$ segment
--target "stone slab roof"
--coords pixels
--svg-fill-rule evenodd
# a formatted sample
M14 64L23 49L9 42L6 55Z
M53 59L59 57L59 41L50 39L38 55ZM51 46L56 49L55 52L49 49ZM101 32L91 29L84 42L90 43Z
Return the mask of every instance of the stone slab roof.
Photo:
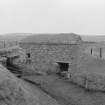
M27 37L20 42L26 43L24 42L29 43L33 43L31 42L38 43L74 43L72 44L79 42L77 41L81 41L81 37L79 35L72 33L62 33L58 34L34 34Z

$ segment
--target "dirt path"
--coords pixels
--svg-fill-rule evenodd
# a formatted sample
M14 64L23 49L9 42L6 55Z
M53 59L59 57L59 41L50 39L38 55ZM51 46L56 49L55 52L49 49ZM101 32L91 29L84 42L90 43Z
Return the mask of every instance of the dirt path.
M63 80L57 76L52 75L48 76L38 76L34 75L36 76L31 76L23 77L23 79L33 82L33 84L36 83L34 84L39 84L42 89L47 93L53 97L60 103L63 103L60 105L105 105L105 93L98 92L88 91L83 88L80 87L72 83L68 82L64 80Z
M65 100L65 99L61 97L57 97L57 96L49 92L38 84L29 80L24 80L26 81L30 84L31 84L32 89L35 90L36 85L39 91L40 89L42 91L50 97L57 101L58 104L63 105L73 105L70 103L66 101L68 100ZM54 105L55 105L55 104L54 103Z
M49 95L44 92L39 88L35 85L34 85L31 83L21 80L20 80L23 85L24 86L27 87L27 90L39 99L40 103L40 105L62 105L60 104L53 98ZM25 86L25 85L26 85L27 86Z

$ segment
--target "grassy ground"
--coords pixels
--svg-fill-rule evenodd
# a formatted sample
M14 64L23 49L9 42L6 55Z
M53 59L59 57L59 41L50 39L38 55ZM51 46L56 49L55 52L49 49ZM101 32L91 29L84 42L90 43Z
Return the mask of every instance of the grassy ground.
M63 103L61 104L64 105L105 105L105 93L92 91L84 90L86 89L82 88L77 85L64 80L55 75L43 76L38 76L34 75L36 76L27 76L23 77L23 79L32 81L34 83L40 84L41 88L52 96L59 102L61 102L61 99Z
M90 72L94 73L105 74L105 60L103 59L97 59L92 57L88 55L84 55L83 57L79 62L77 68L78 68L77 72L81 72L86 71L92 73Z
M39 104L37 105L61 105L57 103L57 101L45 93L40 89L36 86L24 81L20 80L24 87L26 88L27 86L27 90L34 96L32 97L36 96L39 101Z
M5 68L1 65L0 66L0 105L61 105L59 104L58 104L56 100L51 97L40 89L35 86L35 84L33 87L33 85L22 80L17 78Z

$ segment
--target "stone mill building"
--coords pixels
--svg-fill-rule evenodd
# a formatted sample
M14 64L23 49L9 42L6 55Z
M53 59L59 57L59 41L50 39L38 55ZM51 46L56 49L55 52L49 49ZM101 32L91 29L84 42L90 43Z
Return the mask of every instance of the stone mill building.
M53 68L52 64L58 64L60 66L61 70L69 70L70 67L72 67L72 69L76 69L76 65L78 61L79 53L80 49L81 37L73 33L66 33L68 34L61 33L63 34L46 35L33 35L28 37L21 42L20 43L20 47L25 48L27 53L30 53L30 56L33 63L35 67L35 69L42 70L46 70L50 69L49 70Z

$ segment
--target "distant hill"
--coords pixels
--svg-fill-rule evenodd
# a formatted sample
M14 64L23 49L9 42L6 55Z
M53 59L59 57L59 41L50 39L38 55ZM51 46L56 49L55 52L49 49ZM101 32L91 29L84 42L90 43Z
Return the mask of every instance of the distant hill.
M72 33L63 33L59 34L34 34L23 39L22 42L27 42L28 43L33 42L37 43L44 42L59 43L66 43L73 42L81 40L81 37L79 35Z
M87 36L83 35L85 36L81 36L81 37L83 41L96 42L105 42L105 36Z
M12 34L8 34L0 35L0 49L6 47L6 48L10 47L15 46L23 39L29 35L32 35L30 34L26 34L22 33L24 34L19 33L16 33Z
M78 38L83 40L83 41L92 42L105 42L105 36L91 36L81 35L81 38L80 37L79 35L72 33L68 33L54 34L39 34L25 33L10 33L8 34L0 35L0 41L5 41L3 40L8 41L21 41L22 40L24 42L68 42L72 40L73 42L73 40L77 40Z
M13 34L8 34L0 35L0 41L19 41L23 39L29 35L30 35L32 34L24 33L11 33Z

